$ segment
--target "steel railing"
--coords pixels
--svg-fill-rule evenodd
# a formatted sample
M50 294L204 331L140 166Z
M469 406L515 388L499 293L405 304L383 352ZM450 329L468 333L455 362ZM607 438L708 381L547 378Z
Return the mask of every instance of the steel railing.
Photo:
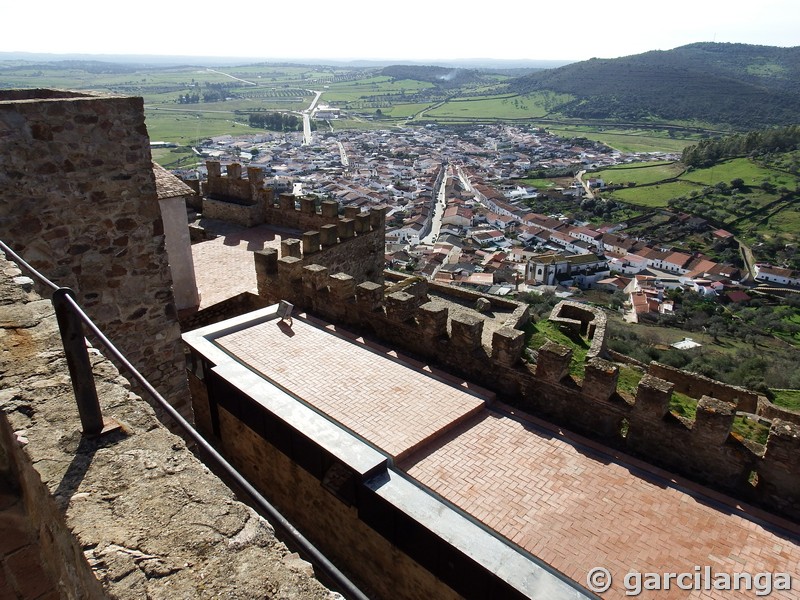
M309 561L331 579L343 595L354 600L368 600L367 596L362 592L239 473L138 371L102 332L78 304L71 289L58 286L36 270L4 243L0 240L0 250L23 269L32 275L45 287L52 291L52 300L66 357L84 435L97 436L103 431L105 424L96 389L83 328L84 324L107 351L157 403L217 466L245 493L268 520L286 534L297 546Z

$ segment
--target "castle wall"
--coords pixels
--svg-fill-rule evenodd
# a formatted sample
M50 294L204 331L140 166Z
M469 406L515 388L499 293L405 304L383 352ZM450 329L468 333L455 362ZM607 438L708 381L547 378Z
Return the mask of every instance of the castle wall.
M338 220L338 224L323 225L319 231L306 231L301 239L287 239L282 241L280 252L272 247L254 253L255 266L259 295L271 302L288 299L277 294L285 292L295 296L297 290L291 290L292 282L300 282L302 269L311 265L348 276L356 283L368 281L382 281L384 260L385 224L383 210L376 210L362 216L356 221L347 218Z
M672 382L675 386L675 391L685 394L693 398L699 398L704 395L735 404L739 411L757 414L759 394L741 387L729 385L698 374L685 371L655 362L651 362L647 371L652 375Z
M150 405L130 391L130 385L100 352L92 352L91 361L103 416L116 420L123 428L96 438L81 436L81 424L51 303L13 283L21 272L0 256L0 306L2 310L0 370L3 374L0 407L0 477L19 484L32 536L37 539L41 563L58 585L57 597L49 594L40 598L139 600L143 598L262 598L278 590L287 597L320 600L339 599L314 578L310 565L296 556L276 536L271 524L242 502L183 443L158 422ZM16 574L31 577L30 571Z
M177 407L189 414L190 408L179 329L164 244L164 236L141 98L92 96L88 94L46 90L17 90L0 94L0 237L57 285L70 287L93 320L156 388Z
M224 452L250 481L254 482L286 516L302 530L309 532L322 551L344 565L351 565L363 588L371 598L426 600L430 598L455 599L461 597L403 552L389 542L360 519L356 508L338 500L320 484L319 480L306 471L224 408L219 408L220 437Z
M693 382L692 390L701 392L694 422L678 418L667 409L675 385L671 380L676 373L654 366L654 373L664 374L670 381L651 374L641 380L634 400L617 392L618 366L601 357L604 320L587 315L593 311L580 305L556 312L569 321L566 325L593 336L597 355L588 357L583 382L576 381L568 374L572 355L570 349L551 342L539 349L536 365L523 362L524 332L508 325L493 333L491 344L482 343L484 320L470 315L450 314L447 308L428 302L410 286L387 294L383 285L369 281L358 283L350 275L332 272L318 264L302 265L295 259L272 260L271 293L328 320L376 337L502 395L506 402L660 466L795 519L800 518L800 463L789 449L798 443L798 426L781 418L774 419L766 446L762 450L730 433L738 409L751 412L748 398L736 388L708 380ZM682 385L688 385L691 375L680 371ZM759 474L758 485L751 484L752 473ZM257 264L265 257L256 255Z

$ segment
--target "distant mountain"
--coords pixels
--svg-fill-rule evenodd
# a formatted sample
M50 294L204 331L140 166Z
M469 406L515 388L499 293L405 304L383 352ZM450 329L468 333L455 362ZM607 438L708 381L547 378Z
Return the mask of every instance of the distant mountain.
M506 70L519 69L535 70L558 67L575 61L563 60L513 60L480 58L468 59L393 60L305 58L275 58L200 56L75 54L32 53L28 52L0 52L0 62L8 62L12 61L46 63L66 61L97 62L132 65L138 67L164 66L169 67L189 65L204 66L239 66L260 63L304 65L310 66L323 65L360 68L380 68L399 63L406 65L431 65L452 68Z
M800 47L784 48L730 43L697 43L666 51L655 51L614 59L593 59L539 72L510 81L509 88L519 94L547 90L573 95L575 99L558 107L556 111L566 116L586 119L697 121L724 124L746 129L800 123Z

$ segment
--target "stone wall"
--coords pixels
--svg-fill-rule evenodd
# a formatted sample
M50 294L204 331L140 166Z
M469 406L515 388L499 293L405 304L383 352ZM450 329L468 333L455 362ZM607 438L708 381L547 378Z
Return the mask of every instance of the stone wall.
M357 283L368 281L382 281L384 260L385 225L384 210L375 210L367 214L359 214L356 219L338 218L335 223L321 226L319 231L306 231L301 239L282 239L280 252L272 247L254 253L255 265L259 295L273 303L282 299L272 292L285 288L287 280L296 280L301 270L312 264L349 276Z
M675 390L693 398L700 398L704 395L735 404L738 411L756 414L758 410L759 394L741 387L729 385L698 374L685 371L652 361L648 368L649 374L669 381L674 384Z
M105 97L51 90L27 90L19 91L0 91L0 238L56 284L74 289L81 305L108 336L163 395L183 411L190 411L179 329L164 244L164 237L141 97Z
M262 308L269 303L263 298L249 292L244 292L209 307L181 317L181 331L188 331L219 322L223 320Z
M606 336L606 328L607 318L603 311L578 302L565 300L558 303L551 312L549 320L557 324L560 328L565 329L574 335L586 337L592 341L587 354L587 359L598 357L607 357Z
M583 381L576 381L569 375L572 350L551 342L539 349L536 365L523 362L524 332L508 325L493 332L490 344L482 342L484 319L456 312L450 315L448 308L428 301L424 294L412 293L415 286L387 294L383 285L368 281L358 283L349 275L331 272L319 264L302 265L282 259L273 261L272 294L326 319L380 339L501 394L506 402L678 473L794 519L800 518L800 462L793 453L800 448L800 426L775 417L765 448L742 440L730 431L739 406L723 398L701 395L694 422L675 417L667 408L675 383L648 374L641 380L634 399L617 392L619 366L599 356L602 343L597 341L598 355L587 358ZM579 305L580 312L571 309L566 316L577 330L589 331L593 323L595 337L602 336L600 320L586 316L593 311ZM752 483L755 472L758 484Z
M51 304L12 282L21 272L0 258L0 371L4 377L0 396L0 460L0 470L19 481L26 510L41 551L41 560L59 586L59 597L66 599L223 598L243 600L268 597L285 597L321 600L339 598L315 580L309 566L277 539L270 524L245 505L189 451L183 441L162 427L150 406L134 394L114 366L97 351L91 350L95 379L104 415L117 421L122 429L99 438L82 437L76 406Z
M263 171L257 167L247 167L247 179L244 179L241 165L234 163L227 166L226 173L222 175L222 165L217 161L206 161L208 177L202 188L204 196L203 213L205 217L226 220L242 218L238 216L247 214L249 218L257 219L257 223L250 223L245 226L261 223L267 223L274 226L302 231L314 230L319 232L324 225L338 225L339 237L352 237L354 231L359 231L358 215L363 214L357 207L345 207L343 219L339 214L339 204L331 200L320 201L309 197L298 198L288 193L280 194L276 204L272 190L263 186Z
M310 532L321 549L343 565L357 565L360 585L370 598L425 600L432 598L457 600L460 596L359 519L358 511L339 501L314 477L223 408L219 408L220 437L224 451L250 481L255 482L286 515L303 529Z

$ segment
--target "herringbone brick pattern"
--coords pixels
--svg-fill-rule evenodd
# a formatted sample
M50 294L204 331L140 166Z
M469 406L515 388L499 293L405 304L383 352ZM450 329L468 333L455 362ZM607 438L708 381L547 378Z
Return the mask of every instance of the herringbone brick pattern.
M769 598L799 598L800 585L800 547L797 539L784 536L726 509L703 496L695 496L653 476L512 416L485 411L400 464L411 476L496 531L584 586L589 569L599 566L609 569L616 582L603 598L625 598L624 576L631 571L694 573L694 566L712 566L713 572L732 573L788 572L796 579L794 591L774 591ZM754 598L754 592L688 591L678 589L674 581L669 591L646 591L639 597L659 599L688 598Z
M220 338L220 345L247 364L398 459L398 466L428 488L498 533L584 586L590 568L606 567L615 579L603 598L627 598L624 580L627 573L695 573L695 567L711 567L713 573L790 573L793 579L792 591L775 590L768 598L793 599L800 597L800 547L796 534L788 533L712 499L703 488L684 481L660 477L658 471L600 448L592 448L575 438L506 411L486 409L481 399L427 375L419 367L389 359L389 354L337 336L330 329L296 317L291 328L272 321ZM670 591L643 591L638 598L719 600L756 598L755 591L681 590L673 580Z
M428 375L327 331L295 317L292 327L271 321L220 338L216 342L254 369L343 425L374 444L396 459L485 406L482 399Z

